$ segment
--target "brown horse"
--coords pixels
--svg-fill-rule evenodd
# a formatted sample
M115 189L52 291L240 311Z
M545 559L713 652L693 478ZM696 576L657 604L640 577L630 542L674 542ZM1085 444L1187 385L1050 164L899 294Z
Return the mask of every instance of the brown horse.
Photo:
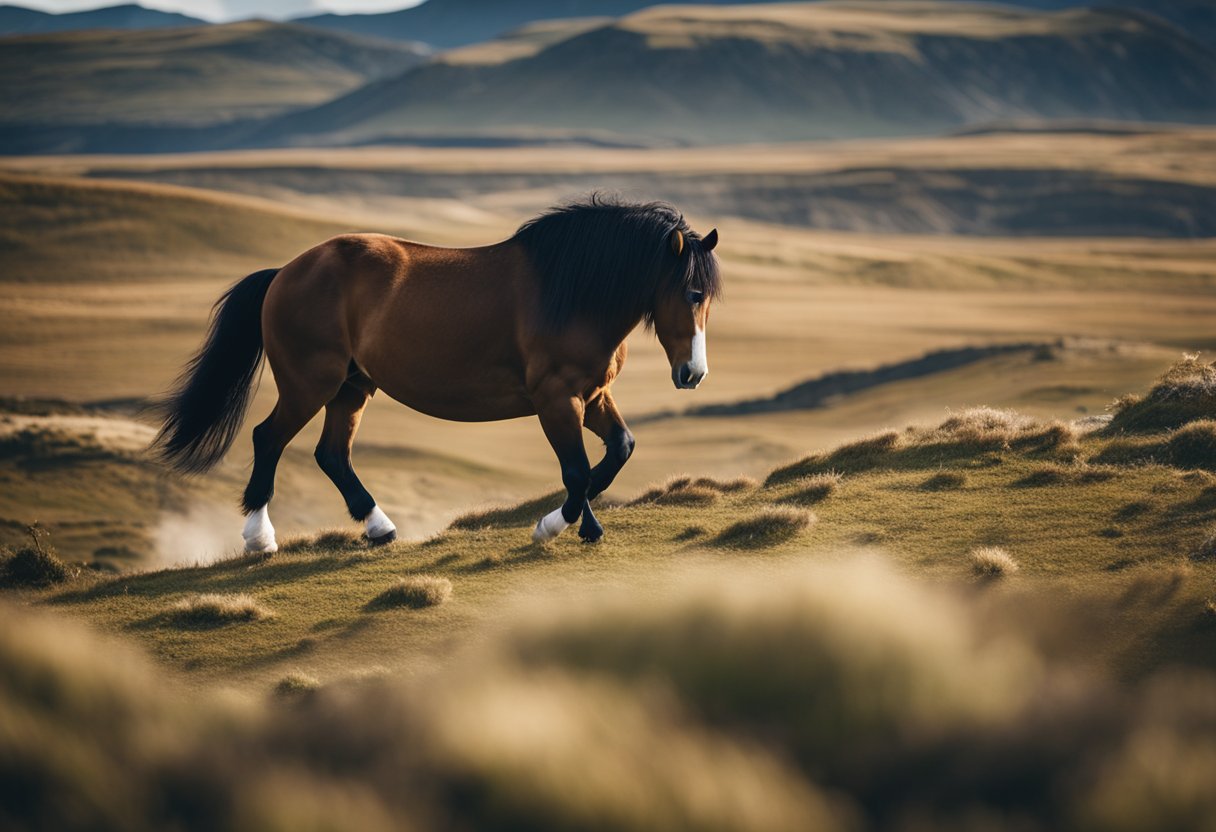
M556 208L528 222L504 243L469 249L438 248L372 234L338 236L304 253L283 268L255 272L232 287L217 303L208 336L164 406L165 419L155 445L164 460L183 472L205 472L225 455L242 423L265 354L280 396L270 416L253 429L254 467L243 498L246 550L268 552L277 548L268 513L277 464L288 442L324 407L324 431L314 456L340 491L354 520L366 522L366 535L373 545L393 541L397 530L356 476L349 456L363 410L376 389L421 412L453 421L489 421L536 415L558 459L567 498L561 507L540 519L532 536L539 542L553 538L581 516L580 537L594 543L604 532L589 503L610 485L636 445L609 391L626 358L625 338L641 321L654 328L669 360L676 388L696 388L707 373L705 333L711 301L720 291L715 229L703 238L691 230L679 212L664 204L627 204L593 197L590 201ZM591 467L581 438L583 426L602 439L607 449L602 461Z

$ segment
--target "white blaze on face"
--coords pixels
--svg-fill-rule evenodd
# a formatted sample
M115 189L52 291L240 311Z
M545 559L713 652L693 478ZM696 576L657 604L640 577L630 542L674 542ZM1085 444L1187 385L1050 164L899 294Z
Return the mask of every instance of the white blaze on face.
M694 376L704 376L708 374L708 368L705 332L703 328L697 326L691 344L691 357L689 363L689 367Z
M277 551L277 546L274 529L269 519L267 506L263 506L250 514L243 530L246 551L252 553L271 553Z

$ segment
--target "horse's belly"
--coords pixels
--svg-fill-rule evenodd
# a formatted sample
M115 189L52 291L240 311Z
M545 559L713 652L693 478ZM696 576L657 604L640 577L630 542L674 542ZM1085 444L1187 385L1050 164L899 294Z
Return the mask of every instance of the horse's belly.
M383 368L384 372L366 368L373 382L391 398L419 412L442 419L473 422L502 420L534 415L535 410L522 384L513 373L501 368L486 368L479 372L434 372L435 367L407 362L392 368Z

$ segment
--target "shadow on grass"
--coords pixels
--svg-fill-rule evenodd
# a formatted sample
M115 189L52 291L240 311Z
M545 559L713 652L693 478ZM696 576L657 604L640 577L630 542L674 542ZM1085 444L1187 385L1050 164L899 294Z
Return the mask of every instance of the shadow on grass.
M248 561L249 565L234 575L234 570L240 567L228 561L205 567L177 568L112 578L88 587L66 591L48 598L46 604L68 605L124 596L155 598L187 592L241 590L257 585L286 583L355 564L348 558L328 555L313 559L294 558L282 560L260 556L256 561L243 557L232 561Z

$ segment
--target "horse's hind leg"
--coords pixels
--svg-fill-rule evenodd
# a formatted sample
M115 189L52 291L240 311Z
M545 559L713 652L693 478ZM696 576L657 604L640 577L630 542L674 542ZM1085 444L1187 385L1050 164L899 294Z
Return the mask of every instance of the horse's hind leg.
M376 389L366 376L359 374L351 377L343 385L336 396L327 404L324 431L315 452L317 463L339 490L353 519L366 522L366 536L372 545L386 544L396 539L396 530L394 525L379 507L356 475L351 462L351 448L365 407Z
M253 429L254 465L242 502L248 517L243 532L246 548L248 552L275 552L277 548L274 529L269 519L268 505L273 495L277 465L286 446L320 410L340 386L345 372L339 363L337 372L327 372L325 367L314 373L315 368L306 368L291 374L276 375L279 398L270 416Z

